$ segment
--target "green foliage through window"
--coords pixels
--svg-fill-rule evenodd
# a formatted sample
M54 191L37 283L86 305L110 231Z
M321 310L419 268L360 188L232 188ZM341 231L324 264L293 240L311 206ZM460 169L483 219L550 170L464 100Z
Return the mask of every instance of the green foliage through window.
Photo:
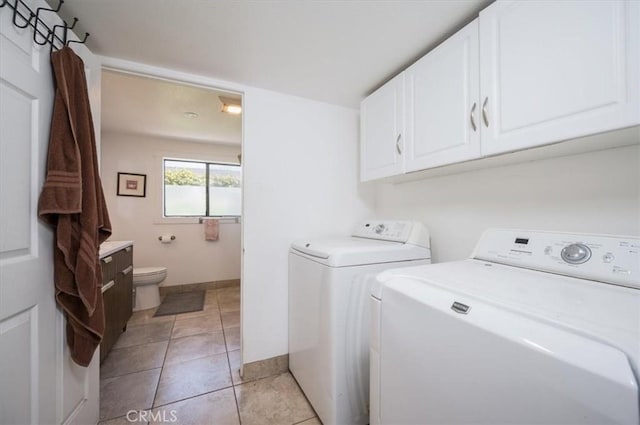
M239 216L241 212L241 189L242 181L240 165L164 159L164 216L168 217L197 216Z

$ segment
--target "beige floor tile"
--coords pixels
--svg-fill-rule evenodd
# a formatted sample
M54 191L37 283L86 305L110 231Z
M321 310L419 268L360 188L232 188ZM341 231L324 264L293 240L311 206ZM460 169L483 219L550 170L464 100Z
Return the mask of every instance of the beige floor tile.
M217 306L218 300L217 289L210 289L206 291L205 298L205 304L216 304Z
M322 424L318 417L315 417L298 423L295 425L322 425Z
M161 413L160 421L156 422L152 422L152 424L162 424L173 423L181 425L240 425L233 390L229 388L221 390L206 394L175 403L156 408L151 413ZM175 417L175 422L170 421Z
M139 345L168 340L170 336L173 325L173 322L162 322L160 323L153 323L141 325L129 326L127 327L127 331L120 335L120 336L113 348L122 348Z
M173 339L170 342L165 361L165 366L217 354L225 353L226 349L224 341L224 337L222 332L212 332L208 333Z
M153 317L158 307L150 309L137 311L133 313L127 324L129 326L146 324L153 323L169 322L175 320L175 315L169 315L165 316Z
M240 311L235 311L231 312L223 312L221 313L222 323L224 328L237 327L241 326L240 325Z
M225 312L240 311L240 287L231 287L229 288L224 288L218 289L218 303L220 307L220 312Z
M209 304L205 303L202 310L186 313L176 314L176 320L180 320L187 319L209 315L219 314L219 310L217 304Z
M232 385L229 366L226 353L216 355L193 360L173 365L164 366L159 383L154 405L157 406L173 402L228 387Z
M315 417L314 412L295 381L289 373L279 375L243 384L235 387L242 425L293 424Z
M100 383L100 420L115 418L125 415L130 410L143 410L151 408L160 374L160 369L153 369L151 370L134 373L112 378L102 379Z
M213 331L222 331L222 323L219 314L211 314L198 317L176 320L173 327L171 338L178 338L186 336L207 333Z
M104 362L100 367L100 374L102 378L105 378L162 367L167 349L168 345L168 341L159 342L146 344L111 350Z
M240 327L229 327L224 329L225 340L227 349L227 351L231 351L240 349Z
M134 424L139 425L146 425L149 423L144 420L139 418L136 413L131 413L129 417L133 420L133 422L128 419L126 415L122 417L110 420L99 422L98 425L130 425Z
M240 377L241 357L240 350L236 350L234 351L229 351L228 355L231 371L231 375L234 386L245 382L241 376Z

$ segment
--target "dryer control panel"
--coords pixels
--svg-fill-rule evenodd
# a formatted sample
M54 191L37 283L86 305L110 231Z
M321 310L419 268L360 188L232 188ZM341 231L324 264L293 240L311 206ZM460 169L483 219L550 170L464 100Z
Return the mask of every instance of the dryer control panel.
M489 229L483 234L475 249L472 257L476 259L554 273L626 286L640 288L640 238L632 237L518 230L502 229Z

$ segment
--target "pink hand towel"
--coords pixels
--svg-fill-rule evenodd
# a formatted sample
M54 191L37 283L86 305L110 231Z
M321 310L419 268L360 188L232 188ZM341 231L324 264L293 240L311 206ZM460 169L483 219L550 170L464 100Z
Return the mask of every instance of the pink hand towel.
M219 219L203 219L204 229L204 236L206 241L217 241L219 237Z

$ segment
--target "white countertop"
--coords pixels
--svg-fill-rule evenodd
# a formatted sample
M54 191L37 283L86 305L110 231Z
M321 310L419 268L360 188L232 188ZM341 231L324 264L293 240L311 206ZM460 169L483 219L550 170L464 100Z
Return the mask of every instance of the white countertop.
M133 241L105 241L100 245L99 256L101 259L120 250L133 245Z

